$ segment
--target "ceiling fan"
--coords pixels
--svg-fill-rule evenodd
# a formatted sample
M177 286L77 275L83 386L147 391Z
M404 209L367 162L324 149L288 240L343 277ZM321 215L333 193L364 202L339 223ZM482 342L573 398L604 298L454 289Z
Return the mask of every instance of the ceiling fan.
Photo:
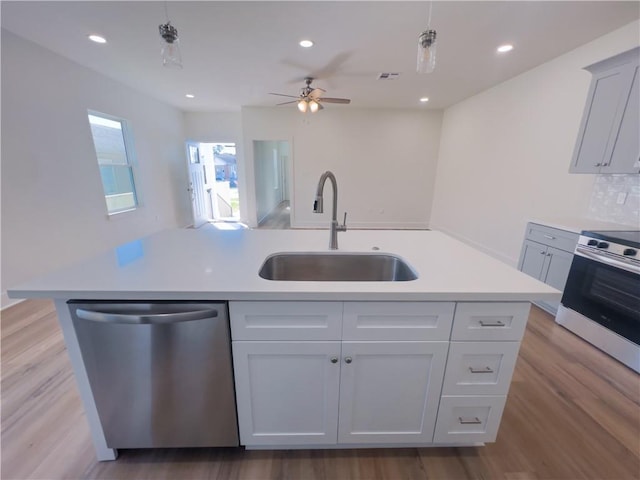
M349 104L351 100L344 98L338 98L322 97L322 95L327 92L324 89L311 87L313 79L312 77L306 77L305 80L306 86L301 89L299 96L295 96L276 93L271 93L269 94L292 98L296 99L277 104L278 105L297 103L298 109L303 113L310 111L314 113L324 108L322 104L323 103Z

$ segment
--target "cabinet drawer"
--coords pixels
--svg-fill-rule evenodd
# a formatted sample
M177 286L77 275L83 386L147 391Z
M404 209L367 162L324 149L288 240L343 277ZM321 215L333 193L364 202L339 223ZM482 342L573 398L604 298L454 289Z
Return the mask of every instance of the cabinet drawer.
M520 341L525 329L530 307L529 302L505 303L481 302L459 302L456 308L451 337L452 340L502 341Z
M230 302L229 306L232 340L340 340L342 328L342 310L343 306L341 302Z
M443 395L507 395L511 379L516 363L519 346L519 342L452 342L449 350L443 389Z
M449 340L455 306L453 302L344 302L343 335L343 340L380 340L384 341L405 340Z
M526 239L541 243L550 246L569 252L573 252L578 241L579 235L578 233L571 232L533 223L529 223L527 226Z
M434 436L434 443L453 443L466 444L478 442L491 442L495 441L500 422L506 401L506 396L442 396Z

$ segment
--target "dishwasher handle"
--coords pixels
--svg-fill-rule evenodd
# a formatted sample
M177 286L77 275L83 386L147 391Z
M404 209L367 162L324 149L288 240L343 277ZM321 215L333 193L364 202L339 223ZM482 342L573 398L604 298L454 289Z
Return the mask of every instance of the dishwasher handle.
M169 324L213 318L218 317L218 310L214 309L209 309L186 312L173 313L151 314L133 314L111 313L99 312L78 308L76 314L78 318L91 321L118 324Z

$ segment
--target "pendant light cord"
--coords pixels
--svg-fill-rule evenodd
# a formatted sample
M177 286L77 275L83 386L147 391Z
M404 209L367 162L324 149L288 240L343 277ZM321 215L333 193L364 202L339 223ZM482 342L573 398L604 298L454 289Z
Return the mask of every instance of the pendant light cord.
M433 3L431 0L429 3L428 20L427 25L427 29L430 29L431 25L431 21L432 7Z
M167 23L169 23L168 12L167 1L165 1L164 4L165 15Z

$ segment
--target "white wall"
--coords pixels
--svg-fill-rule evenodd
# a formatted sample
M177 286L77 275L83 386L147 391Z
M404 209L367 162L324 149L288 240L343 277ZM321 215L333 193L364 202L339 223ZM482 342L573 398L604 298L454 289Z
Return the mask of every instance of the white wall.
M320 113L303 115L294 108L242 108L243 137L248 182L254 181L252 140L290 140L293 176L292 227L326 227L331 218L331 185L325 186L325 213L321 215L311 212L318 180L325 170L332 170L338 179L338 208L340 220L344 211L348 212L348 225L353 228L426 228L429 222L442 116L441 112L385 109L359 109L353 106L329 106ZM255 194L247 200L255 206ZM256 225L254 219L247 219L250 225Z
M513 265L517 262L527 220L533 218L586 217L589 213L589 204L595 176L568 173L591 76L583 67L639 45L639 21L631 24L447 109L444 113L431 226L458 237Z
M186 225L189 220L189 202L185 187L187 183L182 112L3 30L2 39L2 278L3 306L7 304L5 289L130 240L165 228ZM108 218L98 167L87 117L87 108L127 119L132 127L137 161L136 184L142 204L137 210Z
M183 115L185 136L189 140L201 143L233 143L240 144L242 131L241 124L241 117L240 112L184 112Z

